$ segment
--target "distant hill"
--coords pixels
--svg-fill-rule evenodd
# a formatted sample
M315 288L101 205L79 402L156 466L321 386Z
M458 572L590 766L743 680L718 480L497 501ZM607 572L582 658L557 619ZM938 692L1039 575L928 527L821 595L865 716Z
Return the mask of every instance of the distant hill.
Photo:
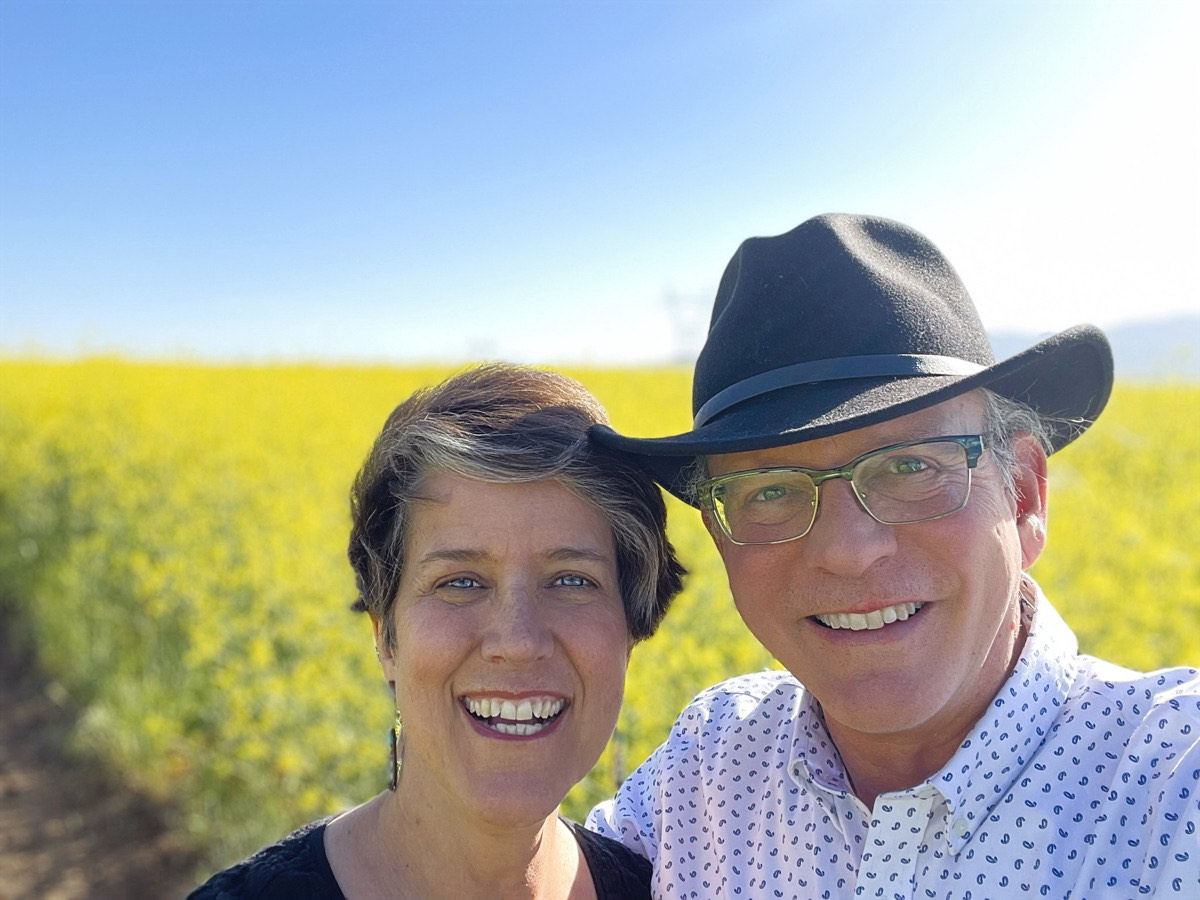
M1130 323L1104 329L1113 347L1115 371L1117 379L1153 380L1178 379L1200 382L1200 315L1185 315L1162 320ZM992 334L992 344L998 360L1006 358L1028 347L1046 335L1036 335L1007 332Z

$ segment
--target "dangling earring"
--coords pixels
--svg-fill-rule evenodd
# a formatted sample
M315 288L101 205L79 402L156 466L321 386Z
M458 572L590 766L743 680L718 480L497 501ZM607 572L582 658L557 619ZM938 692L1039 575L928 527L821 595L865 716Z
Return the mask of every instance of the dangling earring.
M397 789L403 761L403 733L402 722L399 711L397 709L395 722L389 733L390 737L390 755L391 763L390 767L389 790L393 792Z

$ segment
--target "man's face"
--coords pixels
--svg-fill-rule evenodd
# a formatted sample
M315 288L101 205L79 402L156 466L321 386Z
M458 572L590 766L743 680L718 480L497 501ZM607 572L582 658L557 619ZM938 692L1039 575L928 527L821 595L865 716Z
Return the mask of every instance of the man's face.
M854 733L957 746L995 694L1019 653L1020 619L1018 592L1021 573L1037 556L1044 540L1045 456L1031 437L1015 438L1014 448L1023 464L1016 476L1016 498L1007 495L994 454L986 450L973 471L969 500L964 508L941 519L897 525L882 525L862 510L845 479L833 479L820 486L817 517L808 535L783 544L742 546L729 542L706 513L708 525L724 561L736 606L751 632L818 698L835 741ZM839 435L771 449L713 456L707 461L712 476L770 466L836 467L881 446L923 438L984 432L983 399L974 392L892 420Z

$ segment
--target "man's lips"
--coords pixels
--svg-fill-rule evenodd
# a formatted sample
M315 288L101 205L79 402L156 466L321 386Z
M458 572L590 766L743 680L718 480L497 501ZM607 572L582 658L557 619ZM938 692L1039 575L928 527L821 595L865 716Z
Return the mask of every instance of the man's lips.
M852 613L840 612L817 614L811 617L824 626L833 630L845 629L853 631L877 630L895 622L904 621L916 614L925 604L917 602L906 601L866 613Z

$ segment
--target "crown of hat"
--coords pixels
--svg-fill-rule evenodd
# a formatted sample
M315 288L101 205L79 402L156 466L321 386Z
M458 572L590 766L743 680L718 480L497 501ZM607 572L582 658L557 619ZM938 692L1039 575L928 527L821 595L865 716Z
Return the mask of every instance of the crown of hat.
M994 356L974 304L949 262L927 238L901 223L862 216L828 214L812 218L784 235L746 239L732 258L720 282L705 345L697 361L693 386L693 414L719 393L754 376L807 363L886 356L927 356L961 360L982 368L994 364ZM830 378L838 376L838 367L824 367Z

